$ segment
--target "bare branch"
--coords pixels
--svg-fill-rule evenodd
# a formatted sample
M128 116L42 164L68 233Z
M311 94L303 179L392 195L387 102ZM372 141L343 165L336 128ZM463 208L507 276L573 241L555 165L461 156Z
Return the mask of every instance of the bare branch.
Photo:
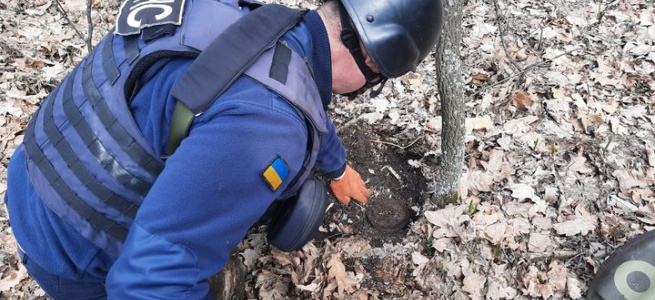
M66 20L70 26L74 29L77 34L82 40L86 41L86 39L84 36L77 28L70 19L66 11L62 5L59 0L55 0L56 5L57 8ZM89 46L89 50L90 52L90 48ZM87 45L88 47L88 42Z
M86 14L88 26L88 33L86 41L88 51L91 51L92 47L92 45L93 39L92 41L93 32L94 28L92 20L92 14L91 16L92 10L93 0L87 0L86 4L87 4Z
M360 114L360 116L354 118L345 123L337 129L337 133L340 133L345 129L349 127L354 125L355 124L360 120L362 119Z

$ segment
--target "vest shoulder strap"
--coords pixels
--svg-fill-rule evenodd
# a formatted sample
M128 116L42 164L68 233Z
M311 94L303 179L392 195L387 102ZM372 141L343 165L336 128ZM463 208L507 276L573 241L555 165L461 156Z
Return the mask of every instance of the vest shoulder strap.
M186 136L194 116L201 114L238 78L249 68L254 64L264 51L271 48L283 34L297 24L304 16L307 10L297 10L274 4L269 4L256 9L250 13L245 15L219 35L196 59L173 87L172 96L179 101L174 110L168 140L167 154L171 155Z

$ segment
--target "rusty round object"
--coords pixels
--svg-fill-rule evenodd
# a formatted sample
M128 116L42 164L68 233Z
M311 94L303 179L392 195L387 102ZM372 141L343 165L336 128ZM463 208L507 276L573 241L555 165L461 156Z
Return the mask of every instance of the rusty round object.
M387 232L395 232L404 228L408 223L410 218L409 211L405 203L395 199L389 198L375 201L371 201L366 210L366 220L375 228Z

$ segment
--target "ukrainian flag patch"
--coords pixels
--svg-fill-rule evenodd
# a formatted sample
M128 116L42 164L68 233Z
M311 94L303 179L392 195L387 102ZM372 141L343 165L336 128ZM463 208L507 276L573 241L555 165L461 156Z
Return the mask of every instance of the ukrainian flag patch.
M285 161L278 155L267 168L262 172L262 176L269 186L274 193L282 184L287 177L289 173L289 169Z

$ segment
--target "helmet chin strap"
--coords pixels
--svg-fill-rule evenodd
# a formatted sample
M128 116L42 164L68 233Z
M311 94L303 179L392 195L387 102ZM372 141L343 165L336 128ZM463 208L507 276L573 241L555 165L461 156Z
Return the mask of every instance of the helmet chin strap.
M350 93L342 94L352 99L362 94L367 90L376 85L380 84L379 88L371 90L370 96L373 98L379 95L384 85L388 79L380 74L376 74L366 63L365 59L360 46L360 41L354 29L353 29L346 10L341 2L339 0L341 25L342 29L341 34L341 39L344 44L349 50L358 67L364 76L365 76L366 82L362 88Z

